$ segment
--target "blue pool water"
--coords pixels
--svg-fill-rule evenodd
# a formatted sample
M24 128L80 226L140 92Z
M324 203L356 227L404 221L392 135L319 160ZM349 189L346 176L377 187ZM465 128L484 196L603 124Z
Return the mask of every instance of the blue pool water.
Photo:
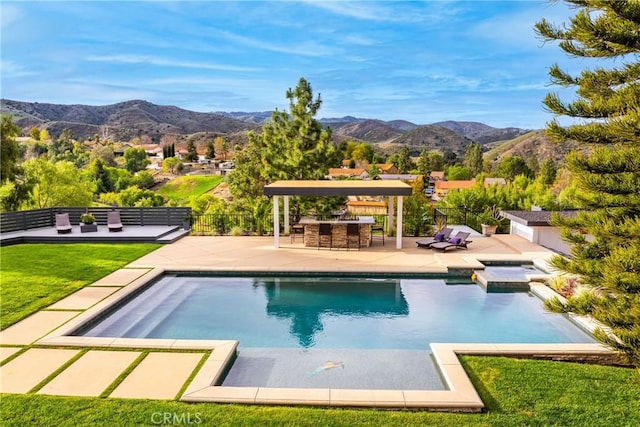
M367 278L307 277L194 277L166 276L98 323L77 333L86 336L187 339L239 339L241 347L270 348L330 349L340 348L363 349L398 349L405 350L428 349L431 342L504 343L577 343L594 342L593 338L577 327L563 315L548 313L543 308L540 300L525 292L511 293L487 293L474 284L449 284L443 279Z

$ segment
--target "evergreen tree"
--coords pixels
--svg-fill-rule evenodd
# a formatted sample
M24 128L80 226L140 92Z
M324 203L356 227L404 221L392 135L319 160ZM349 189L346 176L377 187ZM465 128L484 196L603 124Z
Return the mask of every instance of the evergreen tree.
M188 162L197 162L198 160L198 156L196 146L193 140L189 140L187 143L187 153L184 159Z
M471 176L475 176L482 172L483 164L483 160L482 149L479 143L471 143L467 148L465 152L464 159L464 166L471 172Z
M574 219L556 218L556 223L563 226L563 235L572 245L572 259L557 257L552 261L555 267L579 276L581 283L592 288L593 292L570 298L567 304L555 303L556 308L591 314L607 326L618 339L613 339L601 332L599 337L628 356L635 364L640 364L640 83L640 2L634 1L564 0L578 10L567 25L555 26L544 19L536 24L536 31L546 41L559 41L559 47L572 57L599 59L600 67L584 70L577 76L570 75L555 65L549 70L552 82L564 87L576 87L576 100L566 103L556 94L548 94L544 100L545 107L553 114L581 119L568 127L562 127L555 119L547 125L547 134L559 141L573 139L586 144L594 143L607 145L593 150L590 154L572 153L567 157L567 167L573 174L579 190L576 194L577 203L585 210ZM583 231L594 237L586 238Z
M400 174L404 174L408 173L411 168L411 161L409 149L406 145L400 151L397 160L397 164L398 170Z
M551 185L555 182L557 175L557 167L554 161L550 158L549 158L543 162L540 168L538 176L541 177L542 181L545 185Z
M427 176L431 171L431 163L428 150L425 148L423 148L420 154L417 164L418 173Z
M215 149L215 145L214 141L210 141L207 143L206 152L206 158L209 159L215 159L215 154L216 156Z
M341 155L335 144L331 142L331 130L325 128L314 118L322 103L320 96L314 99L311 85L302 77L296 87L287 91L286 96L289 101L289 112L274 110L270 121L264 124L261 134L249 133L249 145L240 152L235 153L235 170L229 174L230 188L234 197L249 197L254 199L260 196L264 185L277 180L287 180L320 179L326 175L329 167L339 164Z

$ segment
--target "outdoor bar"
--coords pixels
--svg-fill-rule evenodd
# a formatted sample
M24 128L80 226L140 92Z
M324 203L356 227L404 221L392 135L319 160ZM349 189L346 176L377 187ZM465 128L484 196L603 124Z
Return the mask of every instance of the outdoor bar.
M284 200L284 233L288 234L290 230L289 217L289 196L323 197L338 196L384 196L388 198L388 229L392 231L395 223L396 227L396 249L402 249L402 221L403 197L412 195L412 187L402 181L358 180L333 181L329 180L293 180L291 181L277 181L264 187L264 194L273 198L274 242L276 248L280 246L280 229L279 225L280 213L280 195ZM397 207L396 221L394 221L394 199Z
M304 246L311 247L352 248L350 247L365 247L371 245L371 227L375 222L374 218L370 216L360 216L360 217L349 219L320 220L313 218L302 218L298 224L304 225ZM330 225L331 235L330 243L320 238L320 224L326 224ZM356 224L358 232L357 236L348 236L348 224ZM354 237L358 237L358 242L356 245Z

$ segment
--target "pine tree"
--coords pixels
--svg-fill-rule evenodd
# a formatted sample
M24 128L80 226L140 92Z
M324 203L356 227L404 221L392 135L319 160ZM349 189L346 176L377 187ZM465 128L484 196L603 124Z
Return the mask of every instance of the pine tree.
M572 76L555 65L550 68L551 82L564 87L576 87L576 100L566 103L556 94L547 94L543 103L552 114L581 119L565 129L554 119L547 125L547 134L558 141L571 139L587 144L599 144L590 154L572 153L567 157L567 167L572 173L579 189L575 203L584 209L575 219L556 218L555 223L563 227L563 235L572 245L572 258L555 257L553 261L554 266L580 277L580 282L590 287L593 291L569 299L567 304L554 304L559 309L591 314L609 328L616 338L612 338L601 331L598 335L603 341L622 352L635 364L640 365L640 66L637 55L640 51L640 1L564 0L578 10L568 25L554 26L544 19L536 24L536 31L546 41L559 41L559 47L572 57L598 59L598 63L609 66L583 70L578 76Z
M465 152L464 159L464 166L470 171L472 176L476 177L475 176L482 172L483 164L483 160L482 149L479 143L471 143L467 148Z
M185 157L185 160L189 162L195 162L198 160L198 156L196 146L193 140L189 140L187 143L187 153Z
M215 145L214 141L209 141L207 145L206 156L207 159L215 159L215 154L216 156L215 149Z
M234 197L255 198L261 194L263 185L279 180L321 179L327 174L328 168L339 164L341 154L331 139L331 130L325 128L314 118L322 103L320 96L314 99L311 85L302 77L296 88L287 90L286 96L289 101L289 112L274 110L270 121L264 124L260 134L250 133L249 144L240 152L235 153L235 169L229 176L230 189Z

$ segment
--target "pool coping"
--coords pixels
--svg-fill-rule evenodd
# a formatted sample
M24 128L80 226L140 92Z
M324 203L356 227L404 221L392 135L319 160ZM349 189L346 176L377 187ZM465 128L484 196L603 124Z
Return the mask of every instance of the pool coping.
M462 412L481 412L484 405L458 358L459 355L490 355L564 357L576 356L611 355L612 351L604 345L596 343L576 344L494 344L432 343L430 348L447 390L406 390L306 388L236 387L217 385L224 377L235 360L239 342L234 340L206 340L117 338L68 336L87 322L103 314L114 305L166 274L177 270L157 267L144 274L35 342L38 346L130 348L139 348L173 350L203 350L211 352L179 399L186 402L204 402L348 407L369 407L403 409L426 409ZM530 283L532 293L544 300L557 294L541 283ZM583 328L590 331L600 325L585 316L569 316ZM194 271L215 273L221 270L215 268L201 268Z

